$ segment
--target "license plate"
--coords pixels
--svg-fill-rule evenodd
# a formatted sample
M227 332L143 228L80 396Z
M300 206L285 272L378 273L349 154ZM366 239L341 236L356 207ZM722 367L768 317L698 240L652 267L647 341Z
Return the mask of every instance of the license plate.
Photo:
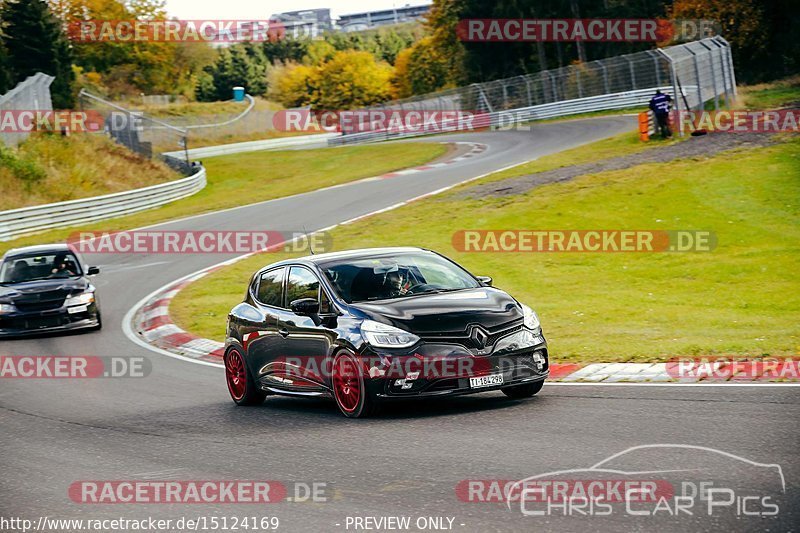
M479 388L500 385L504 383L503 374L492 374L492 375L470 378L470 388Z
M88 306L86 305L81 305L83 306L79 306L69 307L67 310L69 314L84 312L88 310Z

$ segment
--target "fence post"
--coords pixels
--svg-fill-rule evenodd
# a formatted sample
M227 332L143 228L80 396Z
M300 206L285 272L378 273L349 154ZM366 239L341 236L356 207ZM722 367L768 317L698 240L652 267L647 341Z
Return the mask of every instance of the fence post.
M636 90L637 86L636 83L635 70L633 66L633 61L626 55L627 56L623 56L628 63L629 64L629 68L631 80L631 86L632 90Z
M526 87L526 91L528 99L528 107L533 106L533 102L531 89L529 80L527 75L523 76L521 76L525 83Z
M702 83L699 67L698 59L698 55L687 46L686 49L692 56L694 67L697 85L698 103L698 111L703 111L705 102L703 98Z
M667 61L670 67L670 73L675 105L675 111L678 123L678 128L679 136L684 137L683 126L683 122L681 119L681 114L682 94L679 92L677 82L677 74L674 61L668 54L661 49L655 50L662 55Z
M737 96L737 91L736 82L730 46L728 42L721 36L717 36L712 39L723 44L725 52L724 54L726 62L728 66L728 71L730 75L731 91L733 95L733 99L735 100Z
M609 83L607 69L603 61L598 61L598 64L602 70L602 74L604 82L604 89L606 94L609 94L611 92Z
M719 111L719 90L717 84L716 76L713 57L712 49L705 44L701 41L697 42L706 49L709 59L712 81L713 88L714 92L714 105L715 111Z

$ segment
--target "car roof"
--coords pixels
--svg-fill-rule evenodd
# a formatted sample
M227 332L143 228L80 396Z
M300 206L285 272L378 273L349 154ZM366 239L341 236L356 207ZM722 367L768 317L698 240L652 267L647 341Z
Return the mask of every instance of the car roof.
M298 258L284 260L270 265L268 268L291 264L311 264L316 265L330 261L345 259L360 259L396 253L423 252L431 253L427 249L416 247L382 247L380 248L373 248L357 249L325 253L306 256Z
M18 248L8 250L3 256L3 259L21 255L53 253L62 252L73 251L68 244L61 243L54 243L56 244L36 245Z

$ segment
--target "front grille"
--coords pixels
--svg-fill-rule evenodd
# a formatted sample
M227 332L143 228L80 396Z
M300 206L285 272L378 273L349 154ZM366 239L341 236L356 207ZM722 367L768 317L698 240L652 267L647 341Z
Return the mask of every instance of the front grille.
M516 332L522 330L524 324L520 323L509 327L508 324L495 328L495 331L489 330L489 335L484 346L477 345L469 336L468 330L459 335L450 335L450 334L430 336L424 336L423 340L427 342L453 344L458 344L470 349L474 349L493 346L499 339Z
M45 291L21 296L14 299L14 305L20 310L24 312L31 312L57 309L63 306L67 293L65 290L54 290L50 291Z

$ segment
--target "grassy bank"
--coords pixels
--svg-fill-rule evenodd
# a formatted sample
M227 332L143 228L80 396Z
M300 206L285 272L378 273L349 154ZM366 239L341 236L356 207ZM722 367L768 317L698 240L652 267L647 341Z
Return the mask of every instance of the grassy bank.
M497 285L538 309L556 361L662 361L678 355L719 354L784 355L797 353L800 312L800 287L795 272L800 252L800 141L793 139L780 145L722 153L714 157L635 166L629 169L582 176L570 182L541 186L525 194L508 197L469 199L460 194L462 188L334 230L333 241L340 249L384 245L413 245L433 248L450 256L477 274L493 276ZM451 240L456 230L479 229L703 229L715 232L719 243L715 251L702 253L465 253L454 251ZM173 301L170 312L181 326L205 337L221 339L228 310L239 300L252 271L283 256L272 254L251 258L215 273L190 286ZM597 156L600 145L606 158L638 150L622 137L546 158L502 174L519 175Z
M113 193L152 185L180 178L181 176L163 164L140 157L104 136L79 134L68 137L49 134L37 134L30 137L17 148L10 148L0 145L0 210L10 209Z
M87 226L52 231L7 242L0 243L0 253L13 247L39 243L64 241L74 231L112 231L139 227L169 220L300 193L423 164L444 154L447 150L446 145L430 143L407 143L386 145L282 151L262 151L203 159L208 172L208 183L205 189L192 196L158 208L121 218L98 222ZM86 161L89 165L92 160L88 155ZM134 172L142 167L134 167Z
M800 75L795 76L774 82L742 87L739 88L739 98L746 108L760 110L781 108L790 106L795 108L800 107Z

